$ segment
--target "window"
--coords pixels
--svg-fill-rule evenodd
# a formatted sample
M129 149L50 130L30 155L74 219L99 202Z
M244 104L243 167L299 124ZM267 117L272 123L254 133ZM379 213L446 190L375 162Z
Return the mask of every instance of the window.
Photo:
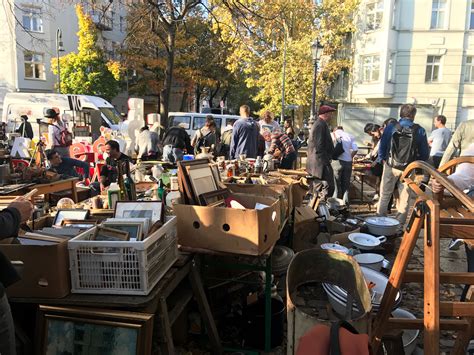
M445 27L446 7L446 0L433 0L432 4L431 23L431 29L441 29Z
M379 0L377 1L372 1L366 5L366 14L367 18L366 27L367 30L376 30L380 28L381 26L382 21L383 17L383 1Z
M42 54L31 52L24 52L24 60L25 78L30 79L39 79L46 80L45 74L44 55Z
M119 21L119 28L120 32L124 32L125 30L125 18L122 16L120 16Z
M474 56L467 56L466 59L465 71L464 76L464 81L467 82L474 82Z
M169 121L170 119L171 125L172 126L179 126L185 129L186 130L190 129L191 121L191 117L189 116L170 116Z
M425 77L425 82L439 82L440 76L440 68L441 56L435 56L429 55L427 58L426 72Z
M378 55L373 55L369 56L366 56L362 57L362 81L365 82L374 82L379 80L380 66L380 56Z
M110 16L110 26L113 31L114 28L114 22L115 12L113 11L111 11Z
M388 69L387 78L388 82L395 82L395 67L396 53L391 53L388 60Z
M198 130L203 127L204 127L206 119L206 117L204 116L194 116L193 125L193 130ZM217 117L213 116L217 127L220 129L222 119Z
M43 32L43 27L41 11L37 9L23 9L22 22L22 24L25 30L35 32Z
M474 0L471 1L470 18L470 25L469 29L474 29Z

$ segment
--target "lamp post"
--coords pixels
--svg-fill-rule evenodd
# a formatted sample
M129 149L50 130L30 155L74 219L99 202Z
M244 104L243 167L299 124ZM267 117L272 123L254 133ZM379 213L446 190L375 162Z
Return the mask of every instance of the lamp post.
M316 117L316 90L317 80L318 62L321 56L323 47L322 46L318 40L316 40L312 43L311 48L312 56L314 67L313 83L312 90L311 115L310 119L311 123L315 121Z
M56 45L57 65L57 73L58 71L57 79L58 89L58 93L61 93L61 83L60 70L60 66L59 53L64 51L62 39L62 34L61 29L58 28L56 32Z
M286 72L286 68L287 48L287 35L285 27L284 29L284 44L283 57L282 78L282 92L281 111L280 124L283 125L284 123L285 117L284 112L285 114L285 90Z

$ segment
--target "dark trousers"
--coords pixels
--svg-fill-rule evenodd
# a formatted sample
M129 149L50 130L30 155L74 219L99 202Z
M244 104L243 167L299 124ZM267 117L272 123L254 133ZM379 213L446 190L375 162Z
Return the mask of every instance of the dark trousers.
M313 194L317 195L321 198L324 199L333 195L335 190L334 174L332 166L329 164L324 166L322 176L320 180L315 180L312 184L312 188Z
M352 162L349 162L341 160L337 160L334 164L334 173L336 181L337 192L337 196L339 199L343 198L345 193L349 190L350 186L350 182L352 171Z
M285 155L282 159L280 163L280 168L285 169L292 169L293 167L293 165L297 157L297 156L296 152L292 152L287 155Z
M5 355L16 355L15 342L15 331L14 324L9 304L5 292L0 298L0 354Z

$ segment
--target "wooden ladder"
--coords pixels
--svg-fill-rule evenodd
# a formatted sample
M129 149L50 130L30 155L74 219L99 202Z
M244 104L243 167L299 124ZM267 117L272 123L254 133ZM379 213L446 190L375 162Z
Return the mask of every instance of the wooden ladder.
M444 166L437 171L424 162L414 162L408 166L401 178L405 181L418 197L409 222L404 233L402 240L382 301L380 309L375 318L371 338L371 344L374 354L378 353L384 334L390 329L424 329L424 354L436 355L440 353L439 346L440 330L452 330L458 332L456 343L450 354L465 354L468 343L474 330L474 296L471 302L450 302L440 301L440 283L474 285L474 273L450 273L440 272L440 238L451 238L455 237L474 240L474 218L440 218L441 209L438 200L430 197L423 192L411 177L416 169L420 169L429 174L444 186L470 213L474 212L474 201L452 184L441 172L453 167L456 163L467 162L474 163L474 156L467 159L459 159ZM409 282L424 283L424 319L400 319L390 318L396 296L402 284ZM419 271L407 271L409 260L413 252L418 237L422 228L424 229L424 269ZM439 317L451 317L451 319L441 318Z

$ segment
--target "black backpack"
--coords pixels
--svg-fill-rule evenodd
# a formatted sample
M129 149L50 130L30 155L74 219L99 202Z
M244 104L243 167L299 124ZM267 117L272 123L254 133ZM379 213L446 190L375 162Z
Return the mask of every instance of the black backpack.
M333 154L332 153L332 158L333 160L337 160L340 155L344 153L344 150L342 140L339 138L337 138L336 143L334 147Z
M199 154L202 147L210 147L212 144L212 140L211 140L213 132L211 131L204 135L202 134L202 130L200 130L201 135L198 139L195 146L195 151L197 155L198 152Z
M411 163L417 159L418 150L417 141L417 133L420 126L414 123L411 127L403 127L398 123L397 123L392 134L389 154L387 164L391 167L399 170L403 170Z

